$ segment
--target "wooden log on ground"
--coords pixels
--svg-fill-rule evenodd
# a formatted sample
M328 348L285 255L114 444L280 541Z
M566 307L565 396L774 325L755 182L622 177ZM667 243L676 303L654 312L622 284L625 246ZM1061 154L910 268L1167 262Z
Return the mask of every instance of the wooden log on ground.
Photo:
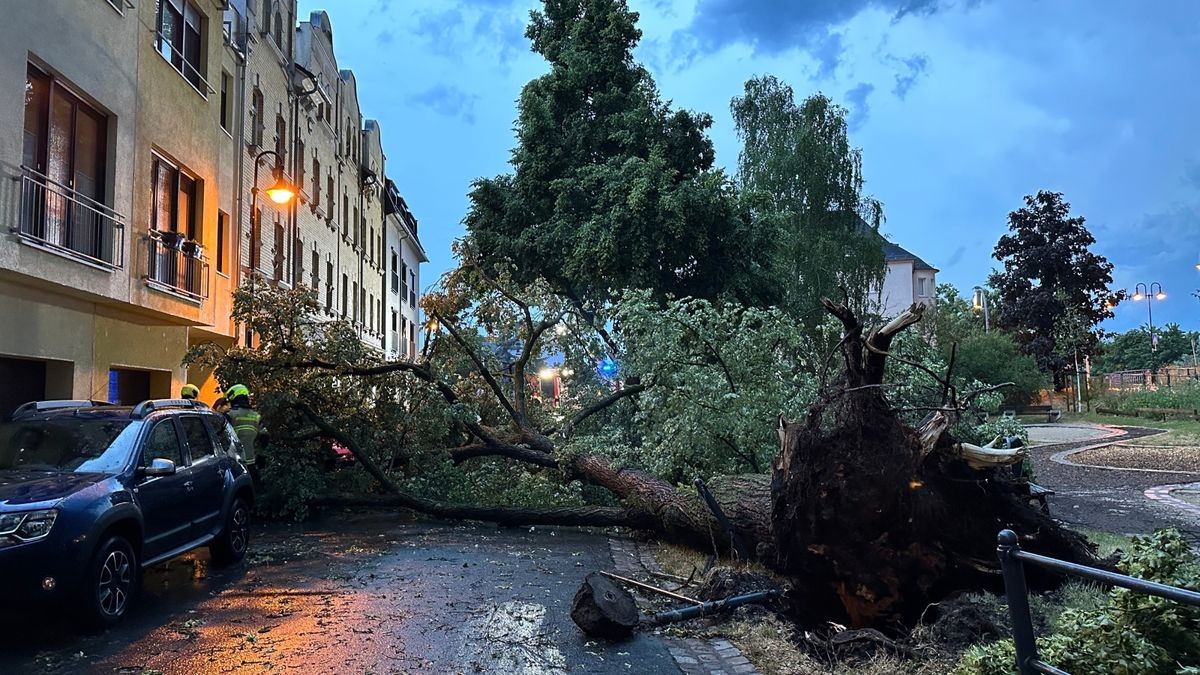
M571 618L582 631L589 636L610 639L620 639L630 635L639 622L639 614L633 596L625 589L599 573L593 572L588 575L574 597L570 612Z

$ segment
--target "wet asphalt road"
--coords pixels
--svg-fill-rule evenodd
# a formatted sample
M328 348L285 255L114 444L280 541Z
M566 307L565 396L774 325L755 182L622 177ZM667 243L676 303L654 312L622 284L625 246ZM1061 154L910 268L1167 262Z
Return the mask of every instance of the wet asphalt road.
M1156 473L1102 469L1061 464L1050 459L1055 454L1062 451L1096 444L1104 439L1088 439L1031 448L1031 456L1035 462L1036 481L1057 493L1049 499L1052 515L1069 523L1107 532L1142 535L1152 533L1155 529L1173 527L1187 531L1200 530L1200 522L1186 512L1146 498L1144 493L1147 488L1166 484L1190 482L1196 478L1190 474ZM1157 430L1132 427L1119 427L1128 433L1113 441L1125 441L1157 434Z
M0 620L0 673L278 673L680 673L663 643L649 634L616 645L588 642L569 619L570 601L587 571L613 568L606 537L570 529L500 529L496 527L399 521L396 516L375 516L327 517L312 525L259 527L246 564L223 570L211 569L204 549L147 572L137 605L124 623L100 635L81 635L59 616Z

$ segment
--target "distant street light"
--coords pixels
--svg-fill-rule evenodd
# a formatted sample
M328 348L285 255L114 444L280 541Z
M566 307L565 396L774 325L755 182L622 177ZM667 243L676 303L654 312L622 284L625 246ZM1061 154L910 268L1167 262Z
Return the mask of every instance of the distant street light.
M552 380L555 376L555 370L549 367L545 367L540 370L538 375L541 380Z
M1133 301L1147 300L1148 316L1148 322L1152 352L1157 351L1157 340L1154 331L1152 312L1152 304L1155 299L1162 301L1167 297L1160 283L1153 282L1148 286L1142 282L1135 285L1135 292L1132 297Z
M985 333L990 332L990 322L988 305L986 293L981 286L974 287L973 307L976 312L982 311L985 327Z

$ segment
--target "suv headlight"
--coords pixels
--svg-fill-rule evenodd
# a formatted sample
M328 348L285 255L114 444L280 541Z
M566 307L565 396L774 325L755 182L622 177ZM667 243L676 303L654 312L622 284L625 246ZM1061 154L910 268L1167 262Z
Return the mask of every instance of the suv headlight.
M52 509L15 513L0 514L0 537L10 536L22 541L33 541L43 538L48 535L57 517L57 511Z

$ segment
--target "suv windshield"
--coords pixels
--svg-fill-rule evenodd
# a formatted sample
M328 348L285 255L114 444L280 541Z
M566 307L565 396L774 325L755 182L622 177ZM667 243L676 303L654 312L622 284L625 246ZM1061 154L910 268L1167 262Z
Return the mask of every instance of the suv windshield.
M128 456L128 451L136 436L138 425L132 425L129 420L110 419L104 420L83 420L76 418L16 421L0 423L0 470L95 472L107 473L121 471Z

